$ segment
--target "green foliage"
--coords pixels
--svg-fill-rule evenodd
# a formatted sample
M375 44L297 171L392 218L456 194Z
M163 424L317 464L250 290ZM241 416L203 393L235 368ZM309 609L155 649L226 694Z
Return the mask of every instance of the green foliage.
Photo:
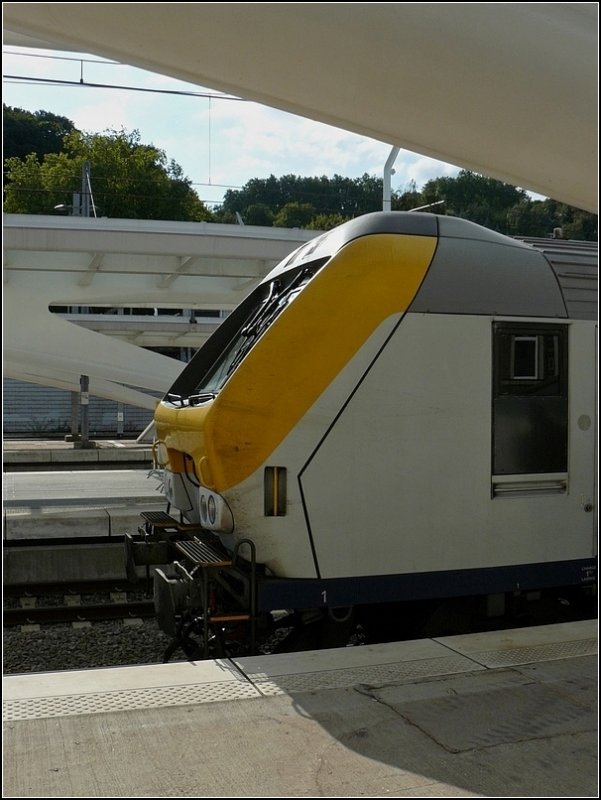
M139 132L107 131L102 134L85 134L77 130L69 120L44 111L32 113L4 106L4 143L5 165L4 210L9 213L49 214L58 204L72 205L74 193L81 191L83 163L89 162L93 198L98 216L125 218L201 221L206 220L235 224L241 216L245 224L321 230L328 230L347 220L382 208L383 180L367 174L355 179L339 176L303 177L292 175L250 180L241 190L227 190L222 205L212 212L201 202L179 165L154 146L141 144ZM420 192L413 180L403 192L392 192L391 204L392 210L410 210L436 203L429 211L461 217L506 234L516 236L549 236L560 227L564 238L597 240L597 216L551 200L532 200L524 190L464 169L455 178L443 177L428 181Z
M498 230L513 236L523 236L540 237L551 236L559 229L561 238L586 241L596 241L598 236L597 225L597 216L585 211L571 207L550 199L540 200L534 200L526 199L507 209L505 227Z
M244 215L244 222L249 225L264 226L271 227L274 223L274 214L270 207L264 203L253 203L246 207Z
M80 192L82 184L82 169L85 162L90 164L92 196L97 215L118 218L201 221L211 219L211 214L191 187L191 182L183 176L181 168L174 161L168 162L164 153L152 145L141 144L138 132L108 131L103 134L85 134L75 129L65 136L63 152L46 154L40 164L32 154L23 160L15 157L5 160L6 176L4 210L9 213L52 213L56 204L72 205L74 192Z
M314 207L309 203L293 202L289 202L282 207L274 217L274 226L288 228L307 228L316 213Z
M442 177L427 182L423 188L422 195L425 204L441 200L445 201L444 214L465 218L492 229L505 232L507 210L515 205L528 199L526 192L504 183L463 169L456 178Z
M46 214L52 213L53 206L61 202L64 195L62 184L56 185L52 182L49 169L43 170L34 153L30 153L24 160L15 157L5 160L5 170L6 180L5 189L4 212L11 213ZM60 157L53 154L54 159Z
M274 225L282 225L287 216L301 222L300 226L318 229L313 220L319 217L323 219L337 215L346 219L382 209L383 180L364 174L361 178L351 179L336 175L332 177L304 177L285 175L278 179L272 175L266 179L252 179L240 190L227 190L223 203L215 212L216 219L223 222L231 220L238 212L248 224L248 209L257 206L265 206L272 211ZM306 212L309 206L314 210L312 216L306 220ZM296 213L289 209L290 204L296 204Z
M391 206L392 210L403 210L408 211L424 205L422 193L417 190L415 181L411 181L406 191L400 193L393 193L391 199Z
M324 231L330 230L338 226L349 219L344 217L340 214L317 214L312 218L310 222L306 227L313 230Z
M564 238L591 240L597 239L597 216L548 200L532 200L523 189L463 169L455 178L443 177L428 181L420 192L412 180L404 191L391 193L392 210L412 210L436 203L431 209L423 208L425 212L458 216L508 235L519 236L551 236L555 228L562 228ZM382 208L383 180L365 174L361 178L351 179L338 176L305 178L289 175L278 179L272 175L266 179L252 179L240 190L226 192L223 205L214 211L216 221L236 223L236 213L240 214L246 223L323 230L328 230L347 220Z
M25 159L29 154L34 154L39 162L49 153L59 153L62 149L65 136L75 129L73 123L65 117L55 115L46 111L37 111L33 113L25 110L3 105L3 155L4 159L15 157Z
M550 199L532 200L525 191L507 184L463 169L455 178L437 178L426 183L421 193L421 205L443 200L445 205L435 208L436 212L464 218L510 236L549 237L560 227L564 239L597 240L597 216Z

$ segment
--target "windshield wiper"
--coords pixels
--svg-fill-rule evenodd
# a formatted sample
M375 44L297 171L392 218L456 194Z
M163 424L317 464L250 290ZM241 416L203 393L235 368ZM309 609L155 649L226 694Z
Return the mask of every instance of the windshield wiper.
M190 395L187 399L190 406L195 406L203 403L213 399L216 397L216 392L205 392L198 394L194 395Z
M227 376L234 370L252 347L254 343L279 315L290 299L294 292L298 292L302 286L313 273L309 268L298 273L290 283L280 292L271 292L249 324L244 327L241 332L246 339L237 351L227 371Z
M215 398L216 393L212 392L205 392L195 395L180 395L169 393L165 396L165 400L182 408L188 406L194 406Z

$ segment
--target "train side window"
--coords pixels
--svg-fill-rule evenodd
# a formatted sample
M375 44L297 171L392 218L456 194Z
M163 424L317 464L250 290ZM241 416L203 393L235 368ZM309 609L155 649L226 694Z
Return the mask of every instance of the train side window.
M498 324L494 332L495 366L495 396L512 395L516 396L536 394L544 396L556 396L565 394L567 381L566 347L565 343L566 329L557 328L547 331L541 326L537 331L519 326L514 330L504 324Z
M511 340L511 379L538 379L538 358L537 354L539 341L537 336L514 336Z
M568 400L567 327L549 324L495 323L493 327L493 429L492 433L493 459L492 469L494 475L567 472L567 427Z

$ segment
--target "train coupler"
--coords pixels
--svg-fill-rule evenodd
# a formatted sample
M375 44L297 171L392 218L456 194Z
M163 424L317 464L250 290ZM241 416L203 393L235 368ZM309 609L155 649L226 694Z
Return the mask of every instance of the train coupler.
M125 533L125 564L127 577L133 584L140 580L139 567L145 568L146 578L150 581L150 566L167 565L173 558L172 544L173 540L184 540L201 530L200 526L179 521L164 511L145 511L141 513L142 522L138 527L137 534Z
M147 572L151 565L161 565L169 562L169 541L153 541L147 538L136 537L128 533L125 533L124 541L125 547L125 567L128 580L132 583L137 583L140 578L138 567L145 567Z

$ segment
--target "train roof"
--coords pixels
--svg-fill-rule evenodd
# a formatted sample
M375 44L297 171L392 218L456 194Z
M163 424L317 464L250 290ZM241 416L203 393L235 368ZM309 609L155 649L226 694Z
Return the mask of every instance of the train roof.
M519 240L540 251L551 266L561 289L570 318L596 320L598 313L598 242L526 237L519 237Z
M487 313L595 320L597 315L598 244L593 242L527 237L510 237L464 219L434 214L396 211L370 213L349 221L301 246L269 274L269 279L292 267L330 257L351 241L374 234L397 234L434 237L440 241L432 265L413 306L414 311L441 313Z
M279 266L282 270L292 266L330 256L350 242L360 237L377 234L398 234L435 237L450 237L469 238L500 243L515 243L514 240L481 226L463 219L426 213L396 211L369 213L348 221L325 233L298 248Z
M439 237L465 238L513 246L532 246L546 252L569 249L590 255L597 253L597 242L577 242L571 241L569 245L564 240L529 237L510 237L473 222L458 217L419 212L391 211L393 212L372 212L348 221L306 243L295 250L282 264L283 268L332 254L349 242L362 236L387 233Z

